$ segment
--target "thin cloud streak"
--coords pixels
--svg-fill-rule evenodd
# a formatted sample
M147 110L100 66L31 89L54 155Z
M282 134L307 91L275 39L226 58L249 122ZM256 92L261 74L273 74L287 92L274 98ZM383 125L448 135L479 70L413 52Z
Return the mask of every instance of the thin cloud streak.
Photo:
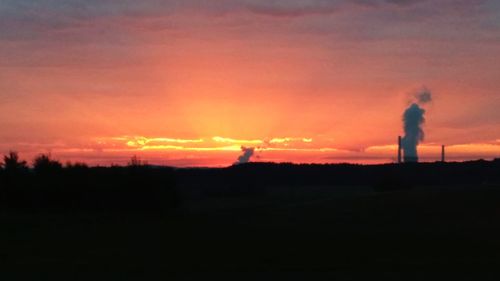
M203 146L195 147L188 144L170 145L146 145L139 147L133 147L127 146L125 141L121 140L119 144L103 142L87 147L78 147L64 144L50 150L50 153L62 161L68 161L87 162L92 165L126 164L131 155L139 155L152 164L190 166L222 166L232 164L237 156L241 154L241 144L231 144L217 147L217 143L202 143ZM267 147L255 148L255 152L258 156L255 161L267 161L305 163L332 163L345 162L371 164L396 162L397 145L393 144L372 146L360 151L352 151L339 149L332 147L313 147L309 148L293 147ZM500 142L495 140L488 143L475 143L451 145L446 146L447 160L454 161L472 160L481 158L490 159L500 156ZM420 149L423 161L436 161L440 160L441 144L421 144ZM31 159L39 153L44 152L47 146L39 147L32 145L29 149L20 154L23 159ZM10 146L0 146L3 153L7 153L11 149L16 149L15 145Z
M216 142L226 143L245 144L262 144L265 142L261 140L246 140L229 138L217 136L214 137L212 137L212 140Z

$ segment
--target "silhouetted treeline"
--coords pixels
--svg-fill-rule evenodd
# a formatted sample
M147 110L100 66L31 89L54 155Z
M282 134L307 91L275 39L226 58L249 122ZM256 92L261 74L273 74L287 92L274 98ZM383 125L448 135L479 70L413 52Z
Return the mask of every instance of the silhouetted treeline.
M409 189L416 186L439 186L480 185L500 185L500 159L493 161L486 161L482 160L466 162L442 163L417 163L373 165L335 164L250 163L237 165L221 169L182 169L178 171L178 178L183 185L205 189L210 189L210 193L214 193L214 189L220 192L231 192L235 189L239 189L240 193L265 191L266 187L279 186L371 186L378 191Z
M176 207L178 203L178 198L175 188L175 179L174 170L170 168L155 168L143 165L130 165L126 167L89 167L81 163L63 165L57 161L53 160L47 155L40 155L33 162L33 169L28 169L25 162L19 160L16 153L11 153L4 157L4 166L0 173L0 208L31 210L99 211L118 211L122 212L131 211L151 211L163 213Z
M377 191L402 190L418 186L459 186L463 185L486 186L500 186L500 158L493 161L482 160L458 163L420 163L373 165L331 164L248 163L236 165L226 168L191 168L177 169L166 167L149 166L136 157L132 157L131 161L127 167L89 167L82 163L68 164L64 166L47 155L39 155L34 159L32 168L28 168L27 163L19 159L17 153L12 152L4 156L0 177L0 208L41 209L54 210L125 211L147 211L164 212L175 208L180 202L179 192L197 190L200 196L223 195L252 196L264 193L275 187L342 186L370 186Z

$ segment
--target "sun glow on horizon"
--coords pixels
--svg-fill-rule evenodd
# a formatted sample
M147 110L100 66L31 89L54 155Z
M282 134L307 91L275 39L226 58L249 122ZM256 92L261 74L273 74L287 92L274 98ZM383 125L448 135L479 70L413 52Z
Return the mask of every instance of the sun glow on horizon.
M499 65L500 11L498 1L375 1L377 5L366 5L365 1L275 1L255 0L207 1L202 5L196 1L99 1L77 5L62 5L57 1L21 1L2 1L0 10L2 42L0 49L0 152L6 153L12 149L29 158L39 153L51 153L64 161L86 161L99 164L126 163L131 155L138 154L152 163L180 166L216 166L234 163L244 146L256 150L251 161L281 161L299 163L327 163L331 162L386 163L396 161L396 139L404 130L402 117L413 89L425 86L432 94L432 101L425 108L425 141L417 148L421 160L428 161L439 159L441 143L447 145L447 156L450 160L491 159L500 156Z
M254 147L255 155L250 161L281 162L306 163L332 163L345 162L366 164L373 163L388 163L396 161L397 145L393 144L369 146L361 149L346 149L336 146L335 142L330 139L324 139L318 138L313 142L311 137L275 137L264 139L242 139L218 136L187 139L166 137L124 136L104 137L95 138L92 144L86 145L80 147L62 144L50 150L51 154L70 161L98 163L96 159L108 159L103 163L126 163L131 155L139 155L150 163L178 166L223 166L232 164L241 152L242 147ZM491 159L500 156L500 142L496 141L491 143L475 143L447 145L446 150L447 158L451 161L461 161L482 158ZM422 162L439 160L442 145L431 143L424 143L417 148ZM43 147L35 146L30 147L32 156L45 151Z

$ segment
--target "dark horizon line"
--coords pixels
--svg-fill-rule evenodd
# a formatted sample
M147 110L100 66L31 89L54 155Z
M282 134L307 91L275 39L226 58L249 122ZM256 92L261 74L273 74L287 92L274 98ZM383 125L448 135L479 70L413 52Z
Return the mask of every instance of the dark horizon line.
M369 164L346 162L316 163L312 163L276 162L270 161L239 163L241 164L234 164L223 166L186 166L182 167L157 164L147 164L135 165L125 164L121 165L117 164L103 165L87 165L86 163L80 162L71 163L71 165L63 165L63 168L71 168L71 166L82 165L86 168L127 168L134 167L157 168L167 168L179 170L188 169L225 169L244 166L255 165L273 165L280 166L278 165L301 166L361 166L365 167L386 166L399 166L439 164L464 164L476 162L500 162L500 158L494 158L490 160L481 158L472 160L456 161L447 161L443 162L438 160L434 161L425 161L401 163L393 162ZM34 170L33 166L26 166L30 170Z

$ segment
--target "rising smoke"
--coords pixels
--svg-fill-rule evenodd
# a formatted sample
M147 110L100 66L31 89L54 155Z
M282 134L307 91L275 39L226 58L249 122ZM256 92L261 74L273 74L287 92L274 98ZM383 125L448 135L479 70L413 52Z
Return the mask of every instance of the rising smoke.
M403 115L404 129L405 134L402 140L402 147L404 154L404 162L418 162L418 158L417 147L420 142L424 140L424 133L422 126L425 121L424 114L425 116L425 111L422 107L426 104L432 101L432 94L426 87L414 94L414 100L411 104L405 111Z
M236 165L240 164L247 163L249 162L251 157L253 156L255 149L254 147L246 147L242 146L240 150L244 153L243 154L239 156L237 160L234 164Z

